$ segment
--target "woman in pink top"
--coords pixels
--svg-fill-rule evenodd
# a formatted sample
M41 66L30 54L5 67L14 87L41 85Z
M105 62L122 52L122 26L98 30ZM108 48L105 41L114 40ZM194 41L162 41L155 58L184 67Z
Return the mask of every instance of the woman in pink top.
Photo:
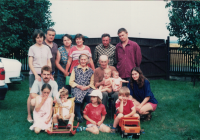
M30 90L36 78L39 81L41 81L41 77L39 76L41 73L41 68L45 65L47 65L51 67L51 63L50 58L52 58L52 56L50 48L47 46L42 44L43 41L45 36L44 35L43 31L39 29L35 29L35 30L32 37L33 41L35 44L30 47L28 53L28 57L29 55L28 61L30 69L29 76L29 90Z
M85 40L83 35L81 34L76 34L75 39L75 41L77 45L72 47L69 52L68 55L68 61L66 67L66 75L64 76L68 76L72 71L75 66L79 65L79 55L81 54L85 54L90 57L90 63L87 65L92 68L93 72L95 70L94 63L93 63L91 51L89 47L85 45L83 45L83 43ZM69 68L70 66L70 70L68 73Z

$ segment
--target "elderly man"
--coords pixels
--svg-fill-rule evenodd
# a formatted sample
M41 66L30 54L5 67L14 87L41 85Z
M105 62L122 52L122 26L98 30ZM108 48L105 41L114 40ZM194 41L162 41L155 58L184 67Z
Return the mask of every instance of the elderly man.
M50 79L50 78L52 75L52 71L50 67L46 65L47 66L43 66L41 70L41 81L35 80L31 89L27 102L27 107L28 115L27 119L31 124L33 121L33 120L31 116L31 110L30 108L35 106L35 99L37 96L42 94L41 92L41 88L44 83L48 83L51 87L52 88L50 93L49 96L54 97L55 97L58 92L58 86L56 82Z
M107 55L108 57L109 63L107 63L111 66L114 66L116 62L115 53L115 51L116 47L114 45L110 44L111 39L109 34L103 34L101 38L102 39L102 43L97 46L96 47L94 53L94 63L97 64L98 68L100 65L98 61L100 56L103 55Z
M52 75L56 74L55 73L55 67L56 69L55 61L58 49L58 48L57 44L53 42L56 34L55 30L51 28L50 28L48 29L47 30L45 36L46 37L44 41L43 40L43 44L48 46L50 48L52 55L51 61L52 69Z
M99 88L99 86L104 84L103 78L104 76L104 69L109 68L110 68L112 73L112 71L116 71L116 68L113 66L109 66L108 63L109 63L108 56L104 55L101 55L99 59L99 61L100 67L96 68L94 74L94 84L96 88ZM114 98L114 103L118 98L118 92L110 93L106 92L102 92L103 97L102 102L105 106L106 107L107 107L108 95L109 93L111 97Z
M136 67L140 67L140 65L142 58L141 50L139 45L135 42L128 39L128 33L126 29L124 28L120 28L118 31L118 35L121 42L116 45L116 55L117 65L117 69L119 73L119 76L123 79L129 81L129 80L131 73L132 68ZM122 85L125 86L125 84Z

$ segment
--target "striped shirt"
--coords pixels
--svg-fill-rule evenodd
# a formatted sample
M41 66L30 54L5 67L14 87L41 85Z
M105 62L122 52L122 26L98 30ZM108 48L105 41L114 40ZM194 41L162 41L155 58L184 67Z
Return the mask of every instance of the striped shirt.
M87 46L85 46L83 50L79 50L78 51L77 46L73 46L70 50L68 54L68 56L72 58L72 62L70 68L70 73L71 73L74 67L78 65L79 65L79 55L84 54L89 55L87 56L92 57L91 51L89 47ZM88 65L90 67L91 67L89 63Z
M103 55L107 55L109 60L109 61L108 65L113 66L116 62L115 52L116 48L114 45L110 44L109 43L109 47L107 48L104 47L102 43L100 44L97 46L96 46L94 54L94 63L97 64L98 68L100 65L98 61L100 56Z

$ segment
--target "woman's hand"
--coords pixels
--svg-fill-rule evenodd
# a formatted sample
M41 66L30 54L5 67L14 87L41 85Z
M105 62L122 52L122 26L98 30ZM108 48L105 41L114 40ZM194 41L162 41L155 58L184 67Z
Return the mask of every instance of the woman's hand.
M41 102L43 103L47 100L48 96L42 96L42 101Z
M64 78L65 77L69 75L69 72L64 71L66 72L62 74L64 74Z
M41 81L41 77L39 75L35 75L35 80Z
M51 75L50 79L54 81L54 79L53 75Z

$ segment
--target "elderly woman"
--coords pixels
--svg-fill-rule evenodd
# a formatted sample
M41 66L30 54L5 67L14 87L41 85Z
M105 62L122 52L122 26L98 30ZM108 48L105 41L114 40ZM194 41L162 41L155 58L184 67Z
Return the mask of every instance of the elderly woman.
M43 31L39 29L35 29L35 30L32 36L33 41L35 44L30 47L28 53L28 57L29 55L28 61L30 69L29 76L29 90L31 90L32 85L36 78L39 81L41 81L41 76L40 78L41 72L41 68L45 65L47 65L51 67L51 63L50 58L52 58L52 56L50 48L47 46L42 44L42 41L43 43L45 37ZM29 117L28 119L30 119Z
M69 92L70 93L71 93L70 90L71 90L70 86L68 86L64 83L66 83L66 73L65 69L67 64L68 58L68 54L73 45L72 44L72 38L69 34L65 34L62 38L63 42L64 45L58 48L56 60L55 62L58 69L57 82L58 86L58 90L62 88L63 87L67 88Z
M89 47L85 45L83 45L83 44L85 40L84 36L81 34L76 34L75 39L75 41L77 45L72 47L70 50L68 54L69 57L68 58L67 67L66 65L66 70L65 70L67 74L66 76L68 76L68 74L71 73L74 67L78 65L79 65L79 61L78 59L80 54L87 54L85 55L89 56L90 63L87 65L92 68L93 72L95 70L94 63L93 63L91 51ZM70 66L70 70L69 73L68 72Z
M149 81L147 79L143 74L140 68L138 67L136 67L131 70L131 76L130 81L128 85L128 86L130 90L130 95L132 95L132 97L131 97L135 106L136 106L136 111L141 115L147 115L147 120L150 120L151 118L151 112L155 111L158 103L153 94L151 90Z
M90 101L90 97L87 95L91 93L94 88L95 90L94 83L94 73L92 69L87 66L87 65L89 62L90 57L85 54L81 54L80 56L79 54L79 65L74 67L72 71L69 83L72 88L72 97L75 97L75 112L77 117L77 121L81 123L82 123L83 119L81 115L80 109L81 107L81 103L83 102L84 98L88 104Z

